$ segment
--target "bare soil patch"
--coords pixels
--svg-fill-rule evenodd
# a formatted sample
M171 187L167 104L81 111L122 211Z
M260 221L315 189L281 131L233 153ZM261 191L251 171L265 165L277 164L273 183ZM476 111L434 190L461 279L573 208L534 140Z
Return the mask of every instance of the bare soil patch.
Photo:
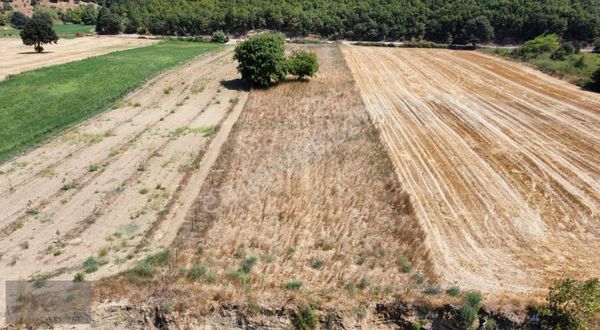
M600 213L600 96L521 65L474 52L439 50L344 47L343 50L372 118L381 131L402 185L413 197L416 217L426 234L425 239L435 270L443 284L457 283L462 287L480 290L492 298L505 298L517 301L542 298L553 279L568 277L584 278L600 276L599 231Z

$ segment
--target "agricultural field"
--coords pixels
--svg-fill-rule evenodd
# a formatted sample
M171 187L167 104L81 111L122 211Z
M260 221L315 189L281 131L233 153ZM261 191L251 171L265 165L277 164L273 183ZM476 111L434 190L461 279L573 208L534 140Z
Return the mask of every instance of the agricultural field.
M333 307L350 312L367 310L369 299L390 299L396 293L418 292L428 284L429 265L422 239L407 196L399 186L384 148L380 144L376 128L371 124L339 48L334 45L308 47L316 52L320 63L319 75L308 82L289 81L268 90L253 90L239 119L177 235L170 246L171 260L162 265L161 276L153 276L142 270L156 266L146 260L122 276L104 281L98 287L100 297L128 296L134 301L147 301L151 296L159 295L173 306L187 305L189 310L201 310L221 304L244 304L255 301L271 306L315 303L324 308ZM186 296L177 296L174 292L187 292Z
M75 124L113 106L126 94L136 88L153 75L208 51L216 49L219 45L171 41L167 41L159 44L118 52L83 60L23 73L0 83L0 112L5 119L0 124L0 161L43 141L48 137L71 125Z
M485 293L489 301L507 305L543 298L549 283L563 277L589 278L600 276L600 255L593 252L599 249L598 231L600 202L600 95L586 91L523 65L479 53L442 50L398 49L344 46L343 52L359 87L367 109L381 132L403 189L410 194L432 264L432 270L442 284L457 283L460 287L475 288Z
M85 37L74 39L62 39L56 44L46 45L44 53L38 54L34 52L32 46L24 46L20 38L0 38L0 55L3 59L0 63L0 81L6 79L7 76L43 67L66 63L83 59L94 56L101 55L116 51L151 45L158 42L154 40L127 38L101 37Z
M237 74L230 49L224 49L219 46L185 42L166 42L154 46L121 52L23 74L0 84L0 91L11 98L11 104L23 104L19 111L38 107L26 116L2 115L10 126L1 130L8 133L19 127L47 123L47 129L63 126L64 122L50 119L63 117L58 111L64 107L74 112L70 124L95 116L65 131L43 145L0 166L0 279L61 279L72 280L77 272L91 280L127 269L132 261L149 251L157 251L176 237L177 232L218 154L220 149L246 101L248 92L236 83ZM32 105L16 95L25 92L22 86L36 86L46 92ZM191 61L155 77L116 104L111 102L157 72L187 60ZM54 85L65 105L50 97L50 88L41 88L51 79L55 79ZM113 109L97 114L101 110L112 105ZM0 109L15 109L3 104ZM17 122L17 117L31 122ZM28 138L21 145L32 142ZM73 71L86 74L72 75ZM114 72L127 72L123 76Z

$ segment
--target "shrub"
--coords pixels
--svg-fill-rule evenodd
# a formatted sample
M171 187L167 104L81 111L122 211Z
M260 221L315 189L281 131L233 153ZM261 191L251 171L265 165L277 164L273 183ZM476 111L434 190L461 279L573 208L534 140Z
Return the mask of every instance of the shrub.
M467 327L469 327L477 317L478 316L478 312L474 307L467 303L466 303L459 309L458 314L460 319L463 325Z
M298 290L302 286L303 282L299 280L291 280L293 281L286 282L284 285L284 289L289 290Z
M250 273L252 268L259 258L257 256L253 255L246 259L245 259L241 267L241 268L245 274Z
M0 15L0 26L4 26L8 24L9 22L9 21L8 17L4 15L1 12Z
M299 51L294 51L287 61L287 69L288 73L296 76L300 79L304 79L306 77L313 77L319 69L319 66L315 52Z
M99 12L96 22L96 32L99 34L105 34L110 35L119 34L122 30L122 25L120 17L116 14L112 13L104 6Z
M226 33L221 30L218 30L213 33L211 37L211 41L217 43L226 43L229 41L229 37Z
M592 78L592 87L595 89L600 91L600 68L598 68L592 75L591 80Z
M239 62L238 69L244 80L255 86L264 88L276 84L285 77L286 69L286 61L284 55L284 37L280 34L262 34L252 37L245 41L238 44L235 49L234 59Z
M29 19L25 14L21 13L23 12L15 11L10 18L10 23L14 28L19 29L23 29L26 25L29 20Z
M461 292L459 287L455 286L451 287L446 290L446 294L450 296L455 297L459 296Z
M103 265L102 264L102 263L92 256L90 256L84 261L83 266L86 273L92 273L98 270L99 266Z
M478 311L481 306L481 302L482 304L483 299L482 295L478 292L469 292L465 298L466 303L467 303L473 307Z
M189 271L187 276L193 280L203 277L207 274L208 270L206 266L204 265L194 265Z
M323 260L317 259L315 260L314 260L311 266L314 269L318 270L322 268L324 264Z
M600 53L600 38L597 38L593 43L593 52L596 53Z
M313 310L309 307L304 307L295 312L292 322L295 329L302 330L306 330L315 329L317 325L318 321L317 317Z
M84 280L84 274L82 273L76 273L74 277L73 282L83 282Z
M412 265L410 261L404 257L403 256L399 256L396 260L401 269L404 273L409 273L411 270L412 269Z
M551 317L558 328L565 329L589 329L594 319L600 312L600 281L597 279L592 279L585 281L577 281L573 279L564 279L566 280L557 281L554 286L550 288L547 299L548 303L545 313Z
M423 292L427 295L435 295L439 294L439 289L436 285L432 284L429 284L425 289Z
M568 55L567 51L563 48L561 47L552 53L550 57L551 59L556 60L562 61L565 60L566 56Z
M521 56L529 56L527 55L536 56L545 53L549 52L551 53L557 50L560 46L559 37L555 34L551 34L547 35L542 35L535 38L524 43L519 49Z

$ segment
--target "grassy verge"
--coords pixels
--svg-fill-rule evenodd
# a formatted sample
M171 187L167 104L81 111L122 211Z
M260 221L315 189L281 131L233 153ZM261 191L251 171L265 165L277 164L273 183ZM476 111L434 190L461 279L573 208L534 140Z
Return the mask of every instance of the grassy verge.
M74 38L77 33L89 34L93 33L95 26L93 25L67 24L63 24L59 25L54 25L54 29L59 37L65 39ZM0 37L20 37L20 30L10 27L6 26L4 27L0 27Z
M540 70L547 73L567 80L584 88L588 87L591 81L591 77L594 71L600 68L600 54L584 53L567 55L563 60L558 60L552 59L550 53L544 53L537 56L527 58L517 57L513 55L511 49L501 48L480 50L485 53L498 55L509 59L522 61L531 64Z
M61 65L40 69L20 74L0 83L0 159L0 163L14 155L41 142L64 129L107 109L129 92L138 87L155 74L189 60L198 55L222 47L215 44L211 44L171 41L166 41L152 46L117 52Z

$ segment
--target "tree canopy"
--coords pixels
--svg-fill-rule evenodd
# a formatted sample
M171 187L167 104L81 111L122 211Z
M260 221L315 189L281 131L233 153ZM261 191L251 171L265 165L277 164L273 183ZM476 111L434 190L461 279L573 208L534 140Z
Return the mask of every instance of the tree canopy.
M26 24L20 33L23 43L28 46L32 46L33 45L36 52L43 52L42 44L57 43L58 39L59 39L56 33L53 29L52 20L49 16L43 13L36 13Z
M493 32L494 41L515 42L528 40L542 34L556 34L566 39L591 41L600 35L600 0L458 0L454 1L434 0L403 0L391 1L369 0L292 0L288 1L266 0L112 0L111 11L121 17L127 33L145 33L173 35L188 35L209 34L218 30L234 34L256 29L271 29L281 31L289 35L303 36L312 33L332 39L377 40L419 39L424 38L432 41L466 43L475 37L483 42ZM475 36L473 27L484 27L486 34Z

